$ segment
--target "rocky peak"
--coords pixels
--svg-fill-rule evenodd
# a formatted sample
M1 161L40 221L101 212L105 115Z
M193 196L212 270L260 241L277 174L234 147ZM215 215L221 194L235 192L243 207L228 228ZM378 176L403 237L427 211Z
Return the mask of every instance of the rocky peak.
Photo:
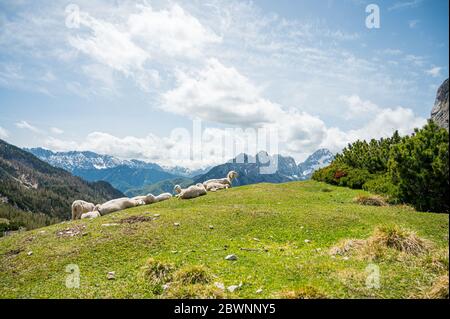
M441 127L449 130L449 79L446 79L443 83L438 89L435 103L431 113L431 119L437 124Z

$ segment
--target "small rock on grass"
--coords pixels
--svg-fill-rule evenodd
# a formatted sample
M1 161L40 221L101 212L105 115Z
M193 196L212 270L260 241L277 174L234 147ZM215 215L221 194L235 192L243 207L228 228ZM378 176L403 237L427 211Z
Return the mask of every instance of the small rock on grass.
M176 223L178 222L174 223L175 228L176 227L179 227L180 225L180 223Z
M213 225L209 225L209 229L214 229L214 226Z
M229 261L234 261L238 259L236 255L232 254L230 255L228 255L224 258Z
M33 255L33 251L30 251L26 254L29 256Z
M263 292L263 289L258 289L257 291L256 289L256 294L259 294Z
M305 239L304 242L306 243L310 243L311 241L312 240Z
M107 279L110 280L115 280L115 272L113 271L109 272L107 274Z
M238 285L232 285L228 287L227 286L227 290L230 292L233 292L238 289L242 287L242 282Z
M169 283L162 285L162 288L165 292L165 290L169 289L170 285L170 283Z
M225 290L225 287L223 283L219 282L215 282L214 285L214 286L218 288L218 289Z

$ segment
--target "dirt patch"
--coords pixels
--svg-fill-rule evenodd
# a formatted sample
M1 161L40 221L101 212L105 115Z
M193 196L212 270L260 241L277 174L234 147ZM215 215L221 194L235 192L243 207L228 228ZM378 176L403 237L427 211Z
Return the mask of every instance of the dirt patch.
M19 253L23 251L23 249L21 248L17 249L14 249L9 251L5 253L4 252L4 256L9 257L15 256L19 254Z
M84 225L79 225L71 228L67 228L62 230L57 231L56 234L59 237L67 238L68 237L73 237L85 234L83 230L87 227Z
M124 218L120 220L120 223L125 224L132 224L145 222L149 222L153 220L151 217L145 216L132 216L130 217Z

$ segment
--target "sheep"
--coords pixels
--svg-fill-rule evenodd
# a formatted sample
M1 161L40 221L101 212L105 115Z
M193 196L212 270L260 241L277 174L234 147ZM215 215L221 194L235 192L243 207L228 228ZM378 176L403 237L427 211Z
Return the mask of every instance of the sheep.
M102 216L110 213L122 210L140 205L145 204L144 200L140 199L132 199L124 197L124 198L115 199L107 202L100 205L95 206L94 210L99 212Z
M143 201L144 202L142 205L146 205L151 204L157 202L156 197L152 194L150 193L144 196L137 196L130 199L138 201L139 205L141 205L140 203ZM141 202L139 202L140 200Z
M208 184L213 183L217 183L225 185L228 185L228 187L232 187L232 180L239 176L237 172L233 171L230 171L227 175L227 177L226 178L216 179L211 179L204 182L203 183L203 184L206 188Z
M228 189L230 186L227 184L223 184L215 182L210 182L205 185L206 190L214 192L221 189Z
M91 203L81 200L75 200L72 204L71 209L72 207L72 220L80 219L82 214L85 213L93 211L95 206L93 203Z
M156 202L160 202L172 198L172 194L168 193L164 193L159 195L155 197L156 201Z
M92 211L90 212L84 213L81 215L81 219L83 219L87 218L91 219L99 217L101 217L100 213L97 211Z
M200 183L191 186L186 189L180 189L182 188L178 185L175 186L174 189L178 194L177 197L180 199L190 199L205 195L207 194L207 192L204 185Z

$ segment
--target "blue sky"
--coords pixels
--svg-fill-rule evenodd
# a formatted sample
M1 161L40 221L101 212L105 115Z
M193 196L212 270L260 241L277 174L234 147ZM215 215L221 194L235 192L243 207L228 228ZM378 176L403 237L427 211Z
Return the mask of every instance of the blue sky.
M168 165L199 167L222 162L224 158L225 138L230 136L242 144L246 134L230 133L229 128L278 130L278 151L299 161L318 148L326 147L335 152L351 141L389 135L396 129L405 134L422 125L429 116L437 88L448 75L448 0L365 1L361 0L295 1L149 1L27 1L0 1L0 138L20 146L41 146L56 150L90 150L126 158L136 158ZM176 133L181 129L192 131L193 119L202 120L203 138L202 157L190 158L189 142L179 140ZM367 29L365 8L370 2L380 6L380 29ZM249 150L258 147L250 144Z

